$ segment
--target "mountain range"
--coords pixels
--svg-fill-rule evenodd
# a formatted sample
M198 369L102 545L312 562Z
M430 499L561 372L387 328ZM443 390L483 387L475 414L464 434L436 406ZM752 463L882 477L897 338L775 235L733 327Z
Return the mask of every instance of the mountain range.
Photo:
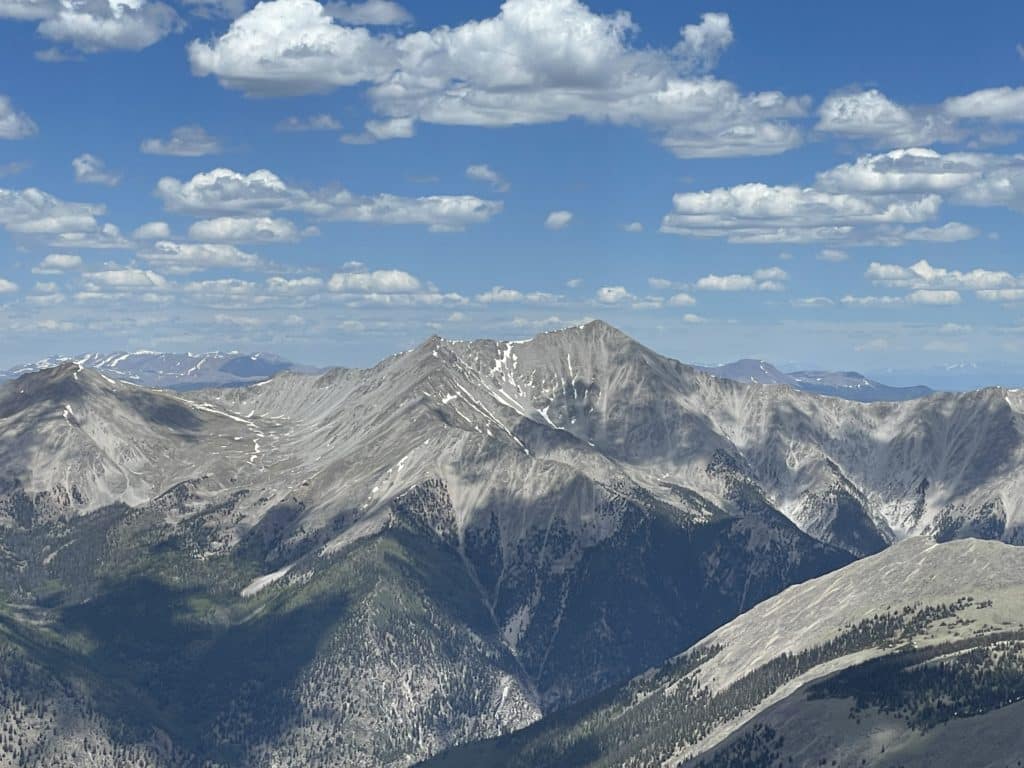
M840 372L815 370L784 373L772 364L762 360L744 359L716 366L703 366L701 369L716 376L746 383L783 385L800 391L863 402L899 401L916 399L933 393L932 389L922 385L901 387L886 385L853 371Z
M232 352L190 353L178 354L147 351L121 352L107 354L88 353L71 357L51 357L0 372L0 380L16 378L26 373L45 370L67 363L73 363L98 371L111 378L144 386L182 390L210 387L242 386L265 380L284 370L312 372L313 368L297 365L274 355Z
M897 569L930 551L927 569L962 568L963 537L1024 542L1022 393L998 388L868 404L778 387L737 383L661 356L601 321L516 342L428 340L369 369L283 370L254 384L179 391L138 386L76 361L29 372L0 385L0 595L0 763L62 765L292 765L407 766L464 744L566 723L646 679L662 680L712 661L713 632L740 626L756 644L758 609L814 583L807 597L834 594L829 578L854 579L887 557L904 592L888 595L866 583L863 611L921 604L911 641L938 621L959 621L975 604L928 614L932 598L995 600L995 587L985 581L929 592ZM722 722L722 750L745 740L740 714L769 717L771 710L746 707ZM1023 551L994 541L983 543L994 562ZM830 618L833 634L860 615L860 607ZM719 744L699 740L668 754L680 758ZM775 658L766 655L736 672L742 676ZM618 764L653 765L642 753ZM794 602L787 615L819 609ZM662 748L669 742L649 734L640 739ZM798 619L777 630L799 635Z
M15 378L29 372L43 370L71 362L97 370L113 378L150 387L183 390L230 386L242 386L263 381L282 371L313 373L317 368L297 364L267 353L244 354L239 352L183 353L143 352L87 353L71 357L50 357L0 372L0 380ZM744 383L778 384L802 391L864 402L909 400L930 394L934 391L924 386L893 387L868 378L856 372L800 371L785 373L766 361L745 359L713 367L694 366L716 376Z

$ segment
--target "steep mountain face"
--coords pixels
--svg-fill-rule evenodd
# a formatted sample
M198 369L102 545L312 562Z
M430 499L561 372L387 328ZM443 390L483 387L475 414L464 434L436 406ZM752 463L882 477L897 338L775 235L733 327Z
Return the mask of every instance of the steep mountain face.
M5 651L25 673L0 684L0 692L44 712L20 752L71 765L86 742L109 754L122 750L145 765L212 764L406 766L448 747L514 731L660 664L723 624L790 585L833 571L905 534L926 533L945 540L968 534L1015 540L1020 535L1021 395L1002 389L870 405L720 379L654 353L606 324L596 322L518 342L429 340L368 370L337 369L317 374L284 372L254 385L173 393L147 390L74 364L25 376L0 387L0 587L9 607L0 612ZM80 729L63 732L52 718L75 710Z
M852 371L797 371L785 373L766 361L749 359L743 359L734 362L700 369L718 377L744 383L783 385L796 390L861 402L877 402L913 400L933 393L933 389L923 386L896 387L884 384Z
M27 373L36 372L72 363L101 372L109 378L145 386L178 390L192 390L207 387L243 386L265 380L282 371L289 370L304 370L310 373L313 369L303 368L273 355L259 354L246 355L235 352L217 352L197 354L180 354L140 351L132 353L121 352L109 354L88 353L71 358L57 357L44 359L6 371L0 371L0 380L17 378Z
M227 479L247 463L257 449L245 419L168 395L121 383L73 362L25 376L0 389L0 468L9 494L32 499L35 507L50 514L93 509L115 502L134 504L146 502L179 481L203 477Z
M1018 754L1022 743L1018 728L1007 729L1024 695L1024 550L996 542L966 541L939 543L916 537L819 579L793 587L751 609L663 667L520 732L489 742L457 748L425 764L431 766L560 766L750 766L846 764L897 765L1004 765Z
M13 607L0 615L5 652L23 673L4 683L20 725L34 734L17 753L73 765L78 750L130 755L143 764L282 764L404 766L451 745L508 732L661 662L748 607L787 586L847 564L852 557L801 532L725 459L728 444L677 446L675 434L701 435L701 418L669 408L684 367L653 354L607 326L598 324L525 344L433 340L368 370L337 370L315 376L285 373L257 386L177 394L145 390L75 365L28 375L0 389L5 487L0 586ZM651 468L644 441L660 454L706 457L730 510ZM29 726L17 708L29 703L47 714ZM52 719L77 712L69 733Z

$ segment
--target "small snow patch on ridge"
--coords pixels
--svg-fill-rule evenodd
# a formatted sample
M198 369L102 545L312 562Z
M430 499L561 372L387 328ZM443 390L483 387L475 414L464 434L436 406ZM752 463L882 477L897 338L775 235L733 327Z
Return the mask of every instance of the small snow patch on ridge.
M250 597L257 594L265 588L286 576L295 564L293 563L277 571L257 577L248 585L242 589L240 594L244 598Z

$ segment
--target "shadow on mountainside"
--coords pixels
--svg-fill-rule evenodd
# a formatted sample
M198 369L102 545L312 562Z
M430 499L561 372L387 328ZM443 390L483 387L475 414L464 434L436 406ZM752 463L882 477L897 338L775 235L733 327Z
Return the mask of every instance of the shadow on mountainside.
M78 678L84 670L90 690L102 712L116 721L163 728L179 746L203 758L234 764L244 757L247 738L273 740L297 713L291 693L301 673L312 662L323 639L344 615L347 601L342 593L317 599L289 610L270 610L252 619L226 627L215 622L216 607L194 590L177 590L145 576L114 584L93 600L63 609L58 623L66 641L74 642L75 635L86 650L79 655L64 649L69 664L51 656L45 663L56 673L69 672ZM214 738L213 728L220 725L220 739Z

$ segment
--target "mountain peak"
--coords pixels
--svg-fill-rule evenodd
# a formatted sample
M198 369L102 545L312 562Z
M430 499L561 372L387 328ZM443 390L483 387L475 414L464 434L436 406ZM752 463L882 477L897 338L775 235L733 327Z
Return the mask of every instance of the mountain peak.
M569 326L539 333L532 337L529 341L536 342L541 342L546 339L558 339L570 342L583 343L588 345L597 343L610 344L614 346L621 346L629 344L639 344L633 338L616 327L600 319L594 319L582 324Z
M42 374L48 374L51 378L56 379L65 378L69 376L73 378L77 379L79 374L84 370L83 366L78 363L70 361L66 361L40 372Z
M462 354L467 350L491 350L496 343L501 348L524 345L540 351L549 347L582 349L591 347L608 346L615 348L622 348L628 345L641 346L635 339L617 328L602 320L596 319L585 323L541 332L527 339L487 339L461 340L449 339L436 334L428 337L423 343L403 354L414 353L427 354L437 358L442 349L455 354Z
M21 374L12 382L11 386L14 392L31 397L34 401L51 400L65 400L81 396L87 389L103 380L100 374L77 363L68 361L54 366Z
M633 338L616 327L601 319L594 319L582 325L576 327L576 328L590 335L606 337L619 337L633 342ZM571 331L572 327L565 329Z

